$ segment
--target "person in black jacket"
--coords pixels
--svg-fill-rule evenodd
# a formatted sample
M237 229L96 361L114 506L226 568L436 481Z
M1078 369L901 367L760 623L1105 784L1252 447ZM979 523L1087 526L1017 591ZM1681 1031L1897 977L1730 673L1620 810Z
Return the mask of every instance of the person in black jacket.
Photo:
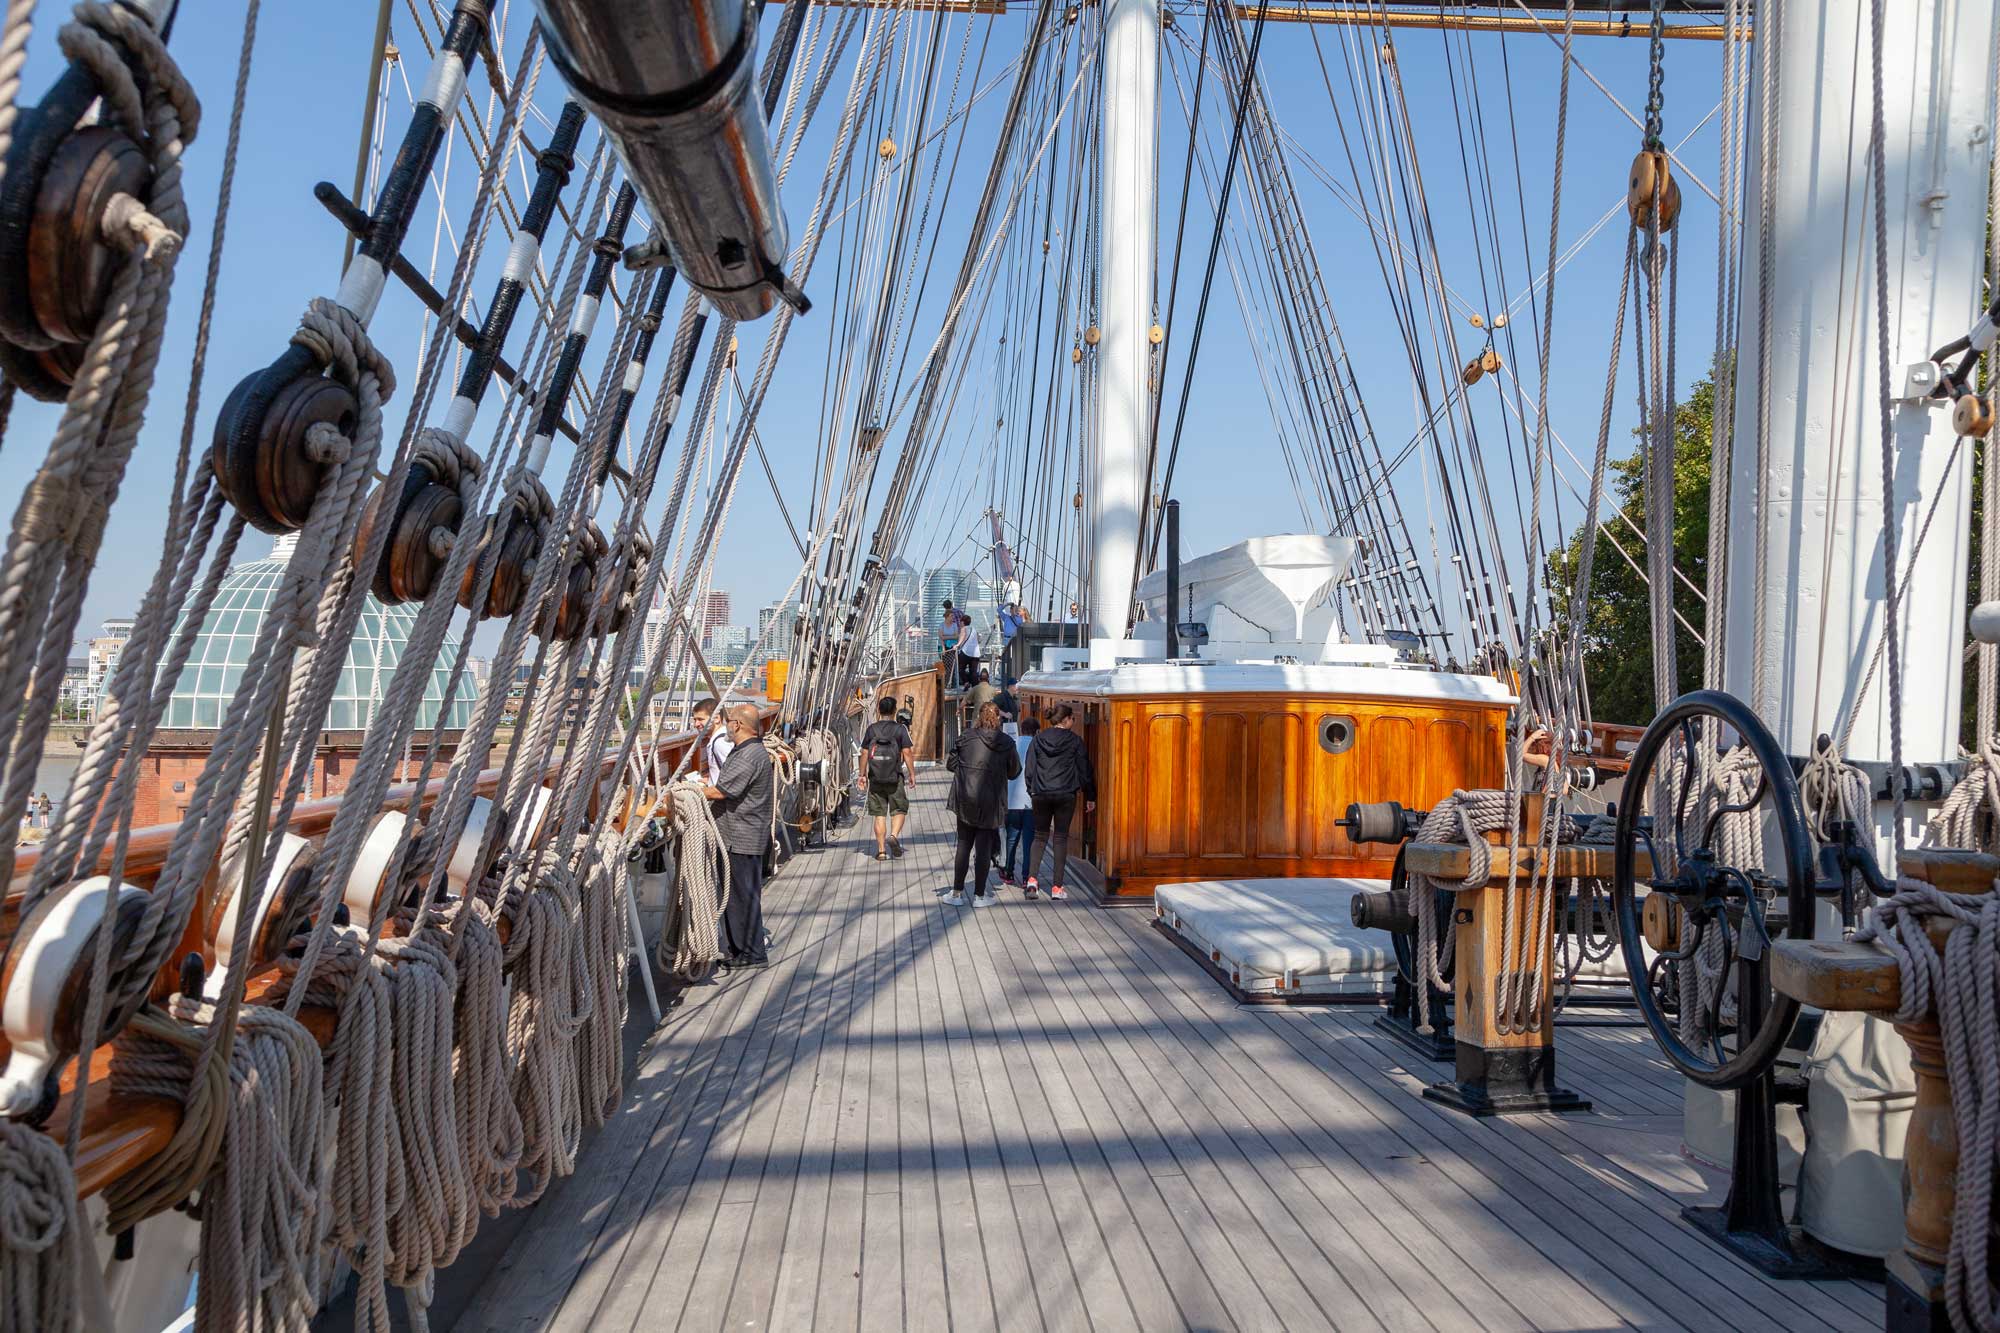
M954 781L946 804L957 819L957 844L954 863L954 886L943 902L955 906L965 905L964 885L969 859L973 861L976 875L973 905L986 906L991 900L987 886L1000 828L1004 825L1007 784L1021 772L1021 761L1012 738L1001 732L999 708L989 702L981 707L972 730L960 733L946 759Z
M1049 898L1066 899L1064 884L1070 829L1080 797L1087 812L1095 808L1095 772L1083 738L1076 731L1076 714L1069 704L1057 703L1048 710L1045 725L1034 735L1025 763L1025 780L1032 804L1037 842L1046 840L1054 860ZM1037 879L1031 873L1025 887L1031 897L1038 888Z

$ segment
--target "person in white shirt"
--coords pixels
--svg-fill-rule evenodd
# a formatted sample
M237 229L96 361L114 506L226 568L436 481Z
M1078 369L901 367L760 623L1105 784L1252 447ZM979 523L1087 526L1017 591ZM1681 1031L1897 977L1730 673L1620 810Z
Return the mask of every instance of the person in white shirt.
M962 621L962 631L959 641L959 685L969 687L978 680L980 665L980 645L976 629L968 616Z
M712 779L718 775L734 746L725 726L715 724L715 705L713 699L704 699L696 703L692 711L692 727L697 734L710 733L702 749L702 770Z
M1035 830L1032 803L1025 782L1025 764L1028 748L1038 728L1038 722L1030 716L1017 725L1010 723L1003 729L1013 735L1014 743L1023 761L1022 773L1011 780L1008 784L1005 835L1005 853L1001 876L1003 887L1025 882L1024 895L1031 899L1037 896L1034 854ZM1020 875L1016 874L1016 848L1020 851Z

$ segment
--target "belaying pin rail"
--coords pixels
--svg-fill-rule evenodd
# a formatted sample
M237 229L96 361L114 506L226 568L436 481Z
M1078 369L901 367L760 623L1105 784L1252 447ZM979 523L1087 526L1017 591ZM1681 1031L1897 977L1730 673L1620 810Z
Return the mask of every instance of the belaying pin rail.
M348 387L329 376L314 351L294 341L268 366L242 379L225 400L214 427L212 464L220 491L253 527L274 535L303 528L331 460L308 442L312 427L324 423L351 437L360 407ZM398 253L452 115L464 91L466 70L484 41L488 16L485 0L458 0L429 76L420 93L404 137L371 212L369 228L332 301L365 328L378 307L391 261Z

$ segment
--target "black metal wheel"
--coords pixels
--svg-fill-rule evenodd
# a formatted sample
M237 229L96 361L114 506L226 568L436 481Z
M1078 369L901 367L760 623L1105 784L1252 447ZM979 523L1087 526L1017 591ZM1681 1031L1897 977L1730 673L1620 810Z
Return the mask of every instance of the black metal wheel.
M1813 853L1791 764L1774 738L1748 706L1725 692L1704 690L1683 695L1653 720L1634 752L1618 817L1613 896L1620 941L1640 1013L1665 1057L1690 1080L1721 1090L1742 1089L1770 1068L1797 1023L1801 1005L1769 988L1768 953L1774 938L1811 939L1814 931ZM1723 978L1712 1003L1705 1041L1690 1045L1662 1005L1658 975L1668 962L1693 967L1706 940L1720 936L1723 948ZM1724 819L1747 814L1756 816L1768 872L1727 865L1718 846ZM1737 747L1746 747L1755 764L1752 794L1734 803L1709 788L1716 764L1728 755L1740 764ZM1676 910L1663 939L1658 904L1654 910L1655 959L1645 956L1648 937L1636 871L1642 845L1651 857L1650 895L1669 895ZM1734 1050L1725 1045L1721 997L1733 983L1736 995ZM1650 821L1641 821L1640 810L1650 792L1654 802Z

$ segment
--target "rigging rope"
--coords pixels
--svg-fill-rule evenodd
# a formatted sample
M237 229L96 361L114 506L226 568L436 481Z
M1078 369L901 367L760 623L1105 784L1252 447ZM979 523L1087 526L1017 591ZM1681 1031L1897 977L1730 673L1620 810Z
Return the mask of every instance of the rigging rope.
M46 454L22 495L0 566L0 828L15 829L33 790L38 760L55 711L27 701L55 699L109 516L141 428L162 347L175 262L190 224L182 191L180 157L199 129L201 106L149 21L122 7L83 0L57 37L65 57L89 72L101 92L101 119L141 145L153 175L144 204L124 194L115 197L102 219L103 238L123 255ZM8 43L26 40L26 18L9 13L9 29L0 35L0 67L9 59ZM0 882L11 880L15 854L12 836L0 840Z

